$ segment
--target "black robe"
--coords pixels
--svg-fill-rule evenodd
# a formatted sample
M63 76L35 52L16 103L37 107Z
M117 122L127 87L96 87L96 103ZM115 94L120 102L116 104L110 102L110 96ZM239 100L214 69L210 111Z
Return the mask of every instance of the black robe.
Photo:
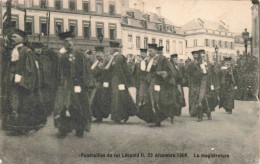
M107 62L104 61L104 63L102 67L96 66L96 67L93 71L93 75L95 79L96 86L95 91L95 95L92 104L91 103L92 116L98 119L105 118L107 118L111 112L111 88L112 90L111 81L111 70L105 70L104 67L105 66Z
M128 120L129 116L133 116L137 113L137 109L133 100L128 90L129 87L134 87L133 78L131 73L128 67L126 62L126 58L122 55L120 54L115 57L110 69L111 69L111 77L112 75L111 82L112 89L111 102L111 119L115 121Z
M2 126L3 130L20 131L27 132L34 129L35 130L39 129L42 123L46 123L46 114L45 109L41 106L38 88L38 75L34 56L31 50L27 47L23 45L18 49L19 59L16 61L11 61L10 57L8 63L6 66L5 80L5 84L3 90L5 101L4 99L5 104L3 107L3 117L4 117ZM15 83L15 74L22 75L21 82Z
M83 55L79 51L75 50L71 50L64 53L60 53L59 56L58 78L59 82L57 90L54 108L54 116L55 126L64 133L69 133L74 129L80 131L84 130L89 131L91 123L91 113L89 105L89 100L88 96L87 91L91 86L91 82L93 79L91 71L90 66ZM81 86L81 92L77 94L74 90L74 86ZM69 112L69 116L65 114Z

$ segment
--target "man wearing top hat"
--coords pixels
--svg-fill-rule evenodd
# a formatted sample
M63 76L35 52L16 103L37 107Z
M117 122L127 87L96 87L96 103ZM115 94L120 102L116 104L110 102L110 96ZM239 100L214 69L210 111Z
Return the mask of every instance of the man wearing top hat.
M92 96L93 96L93 100L91 103L91 108L93 117L97 119L93 121L98 123L103 121L103 118L107 118L109 115L111 111L110 106L111 108L111 74L110 69L106 70L105 67L108 63L108 59L104 56L104 47L98 46L99 47L95 47L96 55L96 59L93 63L91 67L92 72L93 70L93 75L95 79L95 84L96 88L94 90L95 94L90 96L92 101Z
M238 75L235 69L232 68L231 63L231 57L225 57L224 60L224 66L222 66L220 72L219 71L220 83L220 90L219 95L220 99L219 108L223 107L225 109L228 114L232 114L232 109L234 109L234 105L235 91L237 88Z
M116 123L120 123L123 119L125 123L129 118L129 116L133 116L136 114L137 110L135 105L136 101L136 89L135 89L133 80L132 75L127 65L126 57L122 55L119 51L119 43L115 42L110 42L110 46L112 49L112 54L113 54L105 68L106 70L110 70L111 74L111 87L112 91L111 98L111 119Z
M185 68L179 65L178 60L178 54L172 54L171 57L171 63L173 66L174 73L177 84L178 90L177 94L178 96L177 101L179 105L178 104L178 109L175 110L176 113L173 113L177 116L180 116L181 115L181 111L182 107L185 107L186 106L185 101L183 87L183 78L184 70Z
M92 73L90 69L90 65L84 55L79 51L74 48L73 38L74 36L70 30L69 32L60 33L59 36L63 43L62 42L63 47L59 50L59 54L58 87L56 95L55 105L54 110L54 115L55 127L59 128L59 132L57 135L58 138L62 138L64 137L73 130L76 130L76 137L83 137L85 131L83 130L90 131L91 121L91 112L89 107L89 103L87 91L89 88L93 87L91 82L93 82Z
M195 60L191 62L188 67L187 71L189 78L188 76L189 94L189 111L191 116L197 116L198 118L197 122L201 122L203 118L203 113L207 114L209 120L213 119L212 118L211 115L211 111L215 110L214 103L210 101L209 100L209 91L213 91L215 89L214 82L212 79L212 75L210 66L205 62L205 51L203 50L199 50L197 51L193 51L192 54Z
M146 103L142 106L141 106L137 116L142 119L148 123L155 123L155 126L161 126L161 122L169 116L171 109L175 107L175 102L171 99L176 96L174 96L173 88L176 87L176 82L174 78L172 67L169 61L163 56L157 54L157 44L148 44L148 53L150 58L148 63L146 67L146 71L147 73L145 81L147 86L147 91L146 93L148 98Z
M37 81L38 81L38 77L36 65L34 56L32 52L29 48L24 45L24 39L26 38L26 34L24 31L17 29L13 29L10 40L13 46L7 66L6 71L6 75L4 80L6 85L3 89L5 94L3 95L5 104L3 107L3 117L2 126L3 130L11 131L7 135L22 135L26 134L31 130L37 130L43 122L40 115L45 113L41 109L40 104Z

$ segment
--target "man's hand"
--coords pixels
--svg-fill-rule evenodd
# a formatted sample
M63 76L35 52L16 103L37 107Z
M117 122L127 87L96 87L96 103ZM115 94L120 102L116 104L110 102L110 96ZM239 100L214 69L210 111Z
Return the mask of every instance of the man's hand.
M74 86L74 92L76 93L80 93L81 91L81 87L79 86Z
M20 83L21 81L22 76L18 74L15 74L15 83Z
M235 91L237 88L237 86L234 86Z
M211 87L211 90L214 90L214 85L209 86Z

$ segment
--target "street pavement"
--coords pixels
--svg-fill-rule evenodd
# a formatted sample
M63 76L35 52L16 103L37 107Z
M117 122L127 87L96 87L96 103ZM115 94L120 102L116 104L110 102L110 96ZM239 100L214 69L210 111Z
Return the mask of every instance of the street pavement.
M46 126L39 131L26 136L15 137L5 136L4 132L0 129L0 164L86 164L108 164L112 163L125 164L131 163L142 164L148 163L179 164L259 164L259 104L255 101L235 101L235 109L232 114L228 114L222 109L218 109L212 114L213 120L208 120L205 115L202 123L196 122L196 118L191 118L188 113L188 107L182 108L182 115L179 117L175 117L175 123L171 124L169 119L164 121L161 127L153 127L136 117L131 117L126 124L113 124L111 120L107 119L102 123L93 123L92 128L90 133L85 133L84 138L77 138L74 131L63 139L57 139L55 136L57 132L53 125L53 118L49 117ZM186 96L187 98L187 89L185 89ZM208 155L211 155L209 159Z

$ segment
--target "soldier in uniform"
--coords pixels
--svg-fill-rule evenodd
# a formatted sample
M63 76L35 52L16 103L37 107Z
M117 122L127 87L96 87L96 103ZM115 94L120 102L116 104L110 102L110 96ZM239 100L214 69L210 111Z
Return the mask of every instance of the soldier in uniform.
M74 37L73 33L69 31L59 34L60 39L63 41L63 47L59 51L59 64L58 77L59 83L56 98L55 104L54 115L55 126L59 129L59 133L57 135L58 138L62 138L64 137L73 130L76 130L76 137L83 137L84 133L84 130L89 131L91 124L91 114L88 97L87 90L91 87L90 83L92 76L89 63L85 61L87 60L85 56L74 48L74 46L72 38Z
M211 114L211 110L209 106L210 102L208 100L208 91L210 90L214 90L214 85L210 79L210 72L209 67L205 61L205 52L204 50L200 50L198 51L194 51L192 52L194 59L194 61L193 61L189 64L187 72L188 72L189 86L189 111L191 116L197 116L198 118L197 122L201 122L203 118L203 113L207 114L209 120L211 120L212 119Z
M106 70L110 70L111 72L111 85L112 89L111 100L111 119L116 123L120 124L123 119L125 123L129 118L129 116L133 116L137 113L137 109L135 105L136 101L136 91L131 73L127 65L126 57L122 55L119 51L119 43L115 42L111 42L110 45L113 50L112 52L113 54L105 68Z
M4 117L2 125L3 130L9 131L8 135L22 135L26 134L31 130L38 130L40 126L43 122L46 122L46 118L42 117L45 116L45 110L40 106L40 102L37 82L38 80L38 75L34 56L32 52L29 48L24 45L24 41L26 37L26 33L24 31L17 29L13 29L11 37L11 42L13 46L7 65L5 77L5 88L3 88L5 94L7 94L3 96L7 99L5 101L6 103L3 110L3 117Z
M237 88L237 80L238 78L236 70L234 70L231 66L231 57L227 57L225 59L224 57L225 64L224 62L224 66L221 67L219 78L220 76L220 90L219 94L220 100L219 108L223 107L226 111L228 114L232 114L232 109L234 109L234 105L235 91Z
M109 61L105 58L104 53L104 47L95 47L96 55L96 61L92 64L91 69L93 71L93 75L95 79L95 84L96 88L94 89L95 93L93 101L91 104L92 114L96 119L94 122L102 122L103 118L107 118L109 115L111 111L110 109L111 105L111 74L110 70L106 70L105 67Z
M178 91L176 92L179 92L179 98L177 99L179 104L178 107L178 109L174 110L177 112L173 114L177 115L175 116L179 116L181 115L181 111L182 107L185 107L186 106L185 101L183 87L183 67L180 66L178 62L178 54L172 54L171 57L171 64L173 65L173 69L175 73L175 78L177 83Z

